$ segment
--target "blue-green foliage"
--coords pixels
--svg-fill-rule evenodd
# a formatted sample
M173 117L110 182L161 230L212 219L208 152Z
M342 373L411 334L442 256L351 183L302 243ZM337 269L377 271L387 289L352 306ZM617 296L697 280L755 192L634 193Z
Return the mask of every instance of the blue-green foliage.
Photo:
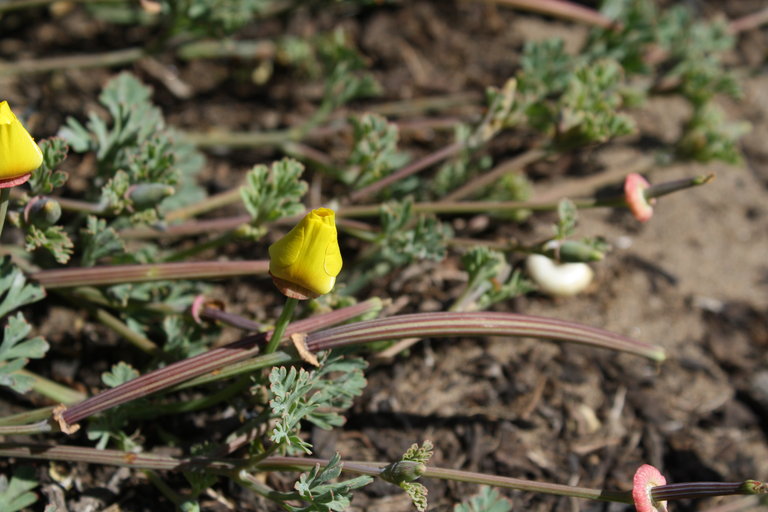
M299 480L294 486L301 499L308 504L298 507L285 503L286 508L293 512L340 512L348 509L351 503L352 491L367 485L374 480L369 476L361 476L341 482L331 482L340 476L342 467L339 455L335 454L325 467L316 466L309 472L301 475Z
M352 400L362 392L366 382L362 372L366 365L362 359L331 356L321 361L321 367L314 371L309 372L303 369L280 367L273 369L269 376L270 386L273 397L270 403L272 414L279 419L269 438L284 449L294 452L298 450L311 454L311 445L300 438L298 430L300 421L306 420L322 428L327 429L343 424L345 418L338 413L352 406Z
M60 134L77 153L94 152L96 159L96 175L91 192L100 194L95 199L113 215L125 214L134 222L153 222L162 216L161 202L149 204L132 200L130 192L133 186L143 184L156 184L170 186L181 184L176 190L172 200L176 207L200 199L201 191L195 184L195 176L202 166L203 160L192 147L166 126L161 111L150 102L151 90L129 73L122 73L107 84L99 97L100 101L110 114L109 122L92 111L85 125L73 118L69 118L65 127L60 130ZM125 219L118 218L116 224L125 224Z
M453 512L510 512L512 509L512 503L507 499L500 496L497 490L491 487L483 486L476 495L471 497L463 503L457 504L454 508Z
M39 485L39 483L36 478L34 468L30 466L21 466L14 469L10 481L6 475L0 475L0 510L7 512L15 512L25 509L35 503L38 498L36 494L30 491Z

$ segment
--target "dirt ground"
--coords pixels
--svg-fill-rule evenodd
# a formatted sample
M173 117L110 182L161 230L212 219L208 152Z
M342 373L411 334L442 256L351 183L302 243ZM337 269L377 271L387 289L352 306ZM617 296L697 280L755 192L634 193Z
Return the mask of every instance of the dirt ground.
M434 465L591 487L627 489L637 466L645 462L661 468L669 481L768 479L768 80L766 70L767 28L744 33L728 62L740 70L745 95L741 101L721 101L730 119L749 120L753 131L743 139L744 166L685 164L651 170L651 182L714 172L714 183L661 200L650 223L640 225L626 212L601 209L580 212L579 236L603 235L615 250L603 261L593 265L597 278L586 293L570 299L552 299L535 294L500 304L494 308L579 321L664 346L670 358L659 366L629 356L573 346L509 338L425 340L394 362L374 362L367 374L369 385L341 430L311 432L317 455L366 460L396 459L411 443L431 439L436 447ZM515 72L524 40L561 35L575 49L587 34L585 27L474 2L414 2L388 4L350 13L340 22L329 15L313 18L303 13L247 30L245 35L267 38L283 33L310 34L341 24L353 36L383 87L383 96L371 103L453 93L480 93L487 85L498 85ZM214 125L232 129L266 130L290 125L310 112L318 91L278 72L270 84L258 87L235 76L234 70L249 63L209 61L175 62L162 58L193 91L190 99L180 99L141 64L125 66L155 88L154 97L173 126L198 131ZM139 45L146 35L141 28L115 30L90 18L77 6L59 18L42 9L0 19L0 59L37 58ZM0 77L0 97L34 109L30 130L42 136L53 134L69 114L80 118L96 105L98 90L119 68ZM580 180L612 172L648 157L647 137L631 136L604 146L536 166L535 198L563 189L588 195ZM123 470L79 465L83 489L65 494L71 510L97 510L118 503L116 510L164 510L173 508L144 480ZM423 264L374 284L369 292L403 300L405 311L443 308L461 284L458 259L454 254L440 264ZM633 113L641 133L661 142L673 142L688 111L682 99L656 97ZM251 165L277 156L269 150L212 151L204 181L213 193L234 186ZM511 236L534 240L550 234L552 216L537 216L520 228L480 215L455 221L456 226L487 225L480 235L497 241ZM505 491L517 510L622 511L630 507ZM354 510L410 511L408 500L397 488L378 481L354 498ZM264 283L243 284L227 296L231 300L264 301L232 307L255 316L272 314L274 300ZM444 510L476 491L469 485L429 481L430 510ZM722 503L735 503L735 510L760 510L757 500L733 498L672 504L676 511L721 510ZM417 155L439 148L447 135L425 130L403 138L403 147ZM528 141L504 135L490 147L495 160L516 154ZM259 510L265 505L231 486L221 490L237 503L236 510ZM725 15L733 18L765 6L765 2L729 2ZM468 105L440 115L475 120L480 102L468 101ZM59 305L51 309L49 322L67 323L74 312ZM688 2L709 17L719 9L720 2ZM74 378L88 380L82 363L72 363ZM80 356L60 347L52 353ZM73 169L73 188L78 186L77 169ZM210 501L210 510L228 510ZM18 399L3 395L8 403L18 405ZM51 483L42 464L40 477ZM47 493L62 494L49 484ZM352 108L366 110L364 101Z

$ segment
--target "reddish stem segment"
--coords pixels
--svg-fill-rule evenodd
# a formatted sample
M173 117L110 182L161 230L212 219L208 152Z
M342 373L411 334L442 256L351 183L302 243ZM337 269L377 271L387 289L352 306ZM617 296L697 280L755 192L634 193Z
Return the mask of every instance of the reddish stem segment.
M207 261L151 264L102 266L86 268L71 268L39 271L28 276L47 289L83 286L94 286L120 284L127 282L142 282L179 279L198 279L221 278L244 275L264 274L268 272L269 260L254 260L252 261Z
M172 364L144 375L98 394L63 411L60 415L65 427L70 426L85 418L102 411L151 394L230 364L255 356L259 351L261 346L270 339L272 333L262 333L246 337L224 346ZM309 332L342 322L363 314L377 305L378 300L370 300L349 307L293 323L286 328L285 337L302 332Z
M660 347L643 343L608 331L571 322L549 318L507 313L483 312L440 312L432 313L412 314L354 323L309 334L306 341L309 349L313 351L324 350L359 343L414 337L445 337L498 335L531 337L573 342L631 353L659 361L665 358L664 351Z
M616 26L616 23L599 12L589 8L569 2L560 0L486 0L494 3L504 5L511 7L570 20L582 22L590 25L608 29Z

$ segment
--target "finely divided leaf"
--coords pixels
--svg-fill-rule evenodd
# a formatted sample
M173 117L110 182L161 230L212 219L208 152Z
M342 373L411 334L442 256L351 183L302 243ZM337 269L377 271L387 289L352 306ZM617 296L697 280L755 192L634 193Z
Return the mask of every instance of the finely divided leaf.
M68 175L62 171L55 170L58 166L66 157L69 147L63 139L55 137L40 141L39 145L43 154L43 164L33 172L29 182L31 190L31 196L50 194L55 188L59 188L66 182Z
M512 509L512 503L507 499L500 496L497 490L491 487L483 486L477 494L468 499L466 502L456 505L453 512L510 512Z
M27 283L25 278L21 271L11 263L10 258L4 258L0 264L0 295L5 295L0 304L0 317L4 316L16 309L27 304L38 301L44 297L45 293L43 289L36 285Z
M33 378L25 375L14 373L23 368L31 357L37 359L44 357L49 348L48 344L41 336L30 339L25 339L31 330L31 326L26 321L21 313L17 313L17 315L9 318L3 332L3 339L0 345L0 384L11 388L20 393L24 393L29 390L34 382Z
M22 510L36 502L38 497L35 493L29 492L40 484L35 477L34 467L28 466L21 466L14 470L13 476L10 481L5 475L0 475L0 509L4 512L14 512Z
M242 199L245 206L252 218L252 223L256 226L288 216L296 215L304 211L304 206L299 202L308 189L307 183L299 179L305 167L296 160L285 158L274 163L269 168L264 165L257 165L246 175L246 182L240 189Z
M309 504L302 507L286 506L293 512L307 512L311 511L324 512L338 512L347 510L351 502L352 491L367 485L374 480L369 476L361 476L345 481L334 483L330 481L339 477L342 467L339 454L335 454L323 469L318 464L308 473L302 474L295 487L302 500Z
M93 266L100 258L124 252L124 244L117 234L115 230L107 226L105 219L100 219L94 216L87 217L87 226L81 230L82 237L81 241L83 249L83 254L81 260L81 266L86 267Z

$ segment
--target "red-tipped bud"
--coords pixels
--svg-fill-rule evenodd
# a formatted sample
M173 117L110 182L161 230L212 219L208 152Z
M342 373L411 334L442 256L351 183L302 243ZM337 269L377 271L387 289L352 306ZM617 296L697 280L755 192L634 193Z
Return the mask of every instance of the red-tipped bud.
M636 219L641 222L646 222L652 217L653 211L652 205L655 201L651 198L650 202L646 197L644 192L650 185L648 181L642 176L636 173L632 173L626 176L624 187L625 200L630 210Z
M666 485L666 478L653 466L645 464L638 468L633 479L633 486L632 495L637 512L667 512L666 501L655 502L651 495L651 488L662 485Z

